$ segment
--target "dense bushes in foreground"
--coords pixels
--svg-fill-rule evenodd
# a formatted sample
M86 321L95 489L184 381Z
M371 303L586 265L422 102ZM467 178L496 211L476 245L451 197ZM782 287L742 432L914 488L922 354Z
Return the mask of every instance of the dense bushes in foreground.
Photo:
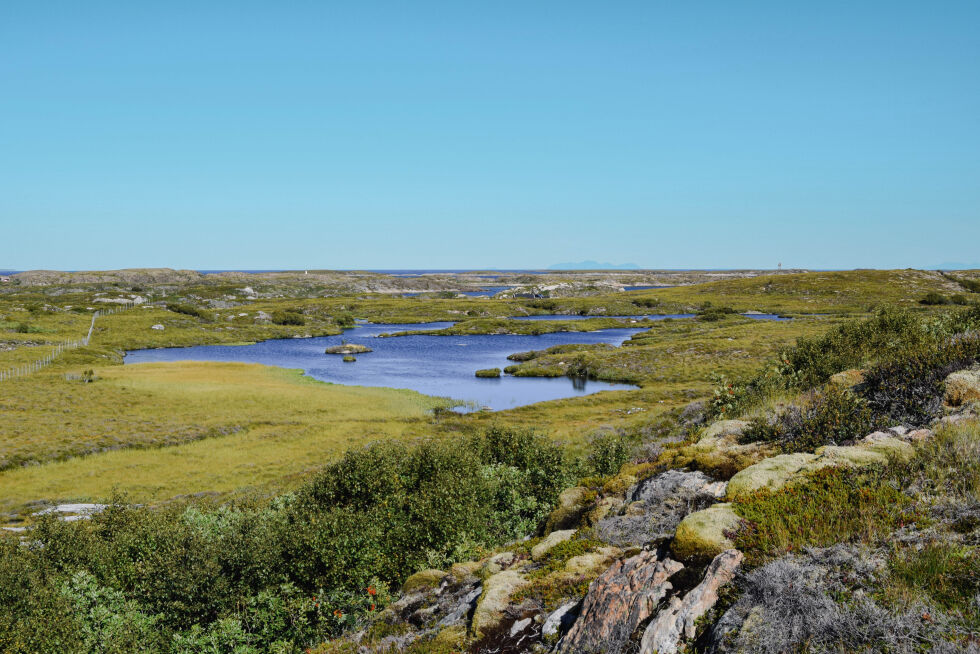
M529 432L494 429L464 441L434 440L412 445L387 442L355 450L314 477L297 492L264 506L252 504L208 509L189 505L142 508L117 501L90 521L63 522L45 518L36 524L25 547L9 537L0 542L0 651L117 652L297 652L355 624L363 616L383 607L388 589L416 570L471 557L483 548L532 533L553 506L560 491L589 469L583 461L569 459L561 447Z

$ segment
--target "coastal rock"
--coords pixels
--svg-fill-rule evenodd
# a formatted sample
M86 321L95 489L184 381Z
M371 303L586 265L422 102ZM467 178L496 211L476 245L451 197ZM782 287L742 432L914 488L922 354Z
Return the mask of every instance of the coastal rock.
M950 406L957 407L972 401L980 401L980 365L952 373L945 379L945 403Z
M727 534L738 527L741 520L728 503L714 505L706 509L689 514L678 525L671 548L675 556L683 560L704 560L713 558L722 552L732 548L733 544Z
M593 581L584 600L579 617L562 642L559 651L576 654L591 652L602 652L608 654L618 654L624 650L637 627L653 613L660 601L672 587L668 579L684 567L681 563L668 558L660 558L656 552L645 551L633 557L619 561Z
M539 543L531 548L531 556L532 560L537 561L541 560L550 550L559 544L572 538L576 531L575 529L562 530L554 531L549 534Z
M685 595L683 600L676 596L671 599L669 605L661 610L645 630L640 645L640 654L676 654L681 638L688 640L695 638L697 621L714 606L718 599L718 590L732 580L743 558L742 553L735 549L729 549L717 555L708 567L700 584Z

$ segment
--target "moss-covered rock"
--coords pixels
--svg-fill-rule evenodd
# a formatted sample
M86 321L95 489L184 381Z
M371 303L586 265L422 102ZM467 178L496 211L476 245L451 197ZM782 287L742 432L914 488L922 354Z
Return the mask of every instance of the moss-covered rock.
M531 549L531 558L536 561L541 560L552 549L559 544L571 539L576 532L574 529L552 531L545 538Z
M402 592L405 594L437 587L447 575L445 572L435 569L427 569L416 573L407 578L402 587Z
M525 576L516 570L510 569L491 576L485 580L482 594L475 609L472 621L472 632L476 638L480 638L489 630L498 625L504 616L504 609L508 606L511 596L529 583Z
M688 514L678 525L671 548L675 556L683 561L708 560L733 547L733 543L726 534L737 528L741 520L728 503L714 505L706 509Z
M450 569L450 573L458 580L462 580L469 576L474 575L483 567L483 561L467 561L453 564Z
M817 454L801 453L793 453L767 458L738 472L729 480L727 488L727 498L731 500L763 489L774 490L781 488L793 478L819 458Z
M890 459L894 459L905 462L910 461L914 455L915 451L911 444L906 441L882 432L876 432L867 436L857 443L855 447L881 454Z

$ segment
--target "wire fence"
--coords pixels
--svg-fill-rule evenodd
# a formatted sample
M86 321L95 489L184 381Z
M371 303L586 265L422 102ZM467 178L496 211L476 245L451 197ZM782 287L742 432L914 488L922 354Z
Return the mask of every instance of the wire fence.
M4 370L0 370L0 382L32 374L52 364L56 358L65 352L89 345L93 333L97 318L117 313L135 306L136 302L129 302L115 307L98 310L94 312L87 334L84 338L75 340L68 340L58 343L52 351L42 358Z

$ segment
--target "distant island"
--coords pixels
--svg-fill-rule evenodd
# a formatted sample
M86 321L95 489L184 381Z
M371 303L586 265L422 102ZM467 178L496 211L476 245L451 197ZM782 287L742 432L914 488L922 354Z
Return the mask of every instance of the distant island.
M596 270L600 269L627 270L640 269L640 266L633 263L616 264L608 263L602 263L590 260L586 261L554 264L548 267L548 270Z

